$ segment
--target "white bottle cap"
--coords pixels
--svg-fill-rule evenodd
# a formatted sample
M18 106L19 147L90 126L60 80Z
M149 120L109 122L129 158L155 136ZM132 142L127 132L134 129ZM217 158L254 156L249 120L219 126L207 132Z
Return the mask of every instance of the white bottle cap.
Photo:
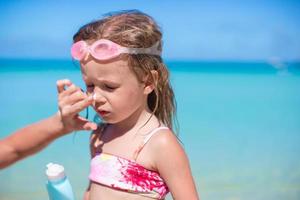
M50 164L47 164L47 167L46 174L48 178L48 180L53 181L57 181L64 178L65 176L64 167L61 165L52 163L48 163Z

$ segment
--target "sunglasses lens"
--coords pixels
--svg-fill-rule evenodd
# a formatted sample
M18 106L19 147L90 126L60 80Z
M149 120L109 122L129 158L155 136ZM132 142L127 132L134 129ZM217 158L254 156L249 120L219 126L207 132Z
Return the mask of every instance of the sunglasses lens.
M77 60L79 60L83 59L86 53L86 43L83 41L79 41L72 45L71 52L72 57Z

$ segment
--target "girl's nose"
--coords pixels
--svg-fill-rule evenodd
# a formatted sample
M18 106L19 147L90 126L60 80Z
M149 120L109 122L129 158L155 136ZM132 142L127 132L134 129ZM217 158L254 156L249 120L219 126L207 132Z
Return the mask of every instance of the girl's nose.
M94 91L93 95L93 99L95 104L104 104L106 101L105 97L99 93L98 93Z

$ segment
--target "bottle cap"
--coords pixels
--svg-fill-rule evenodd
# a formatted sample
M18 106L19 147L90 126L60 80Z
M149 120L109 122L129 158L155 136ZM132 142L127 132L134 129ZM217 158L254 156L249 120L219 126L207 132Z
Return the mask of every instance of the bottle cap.
M48 163L50 164L47 164L47 167L46 174L48 178L48 180L53 181L57 181L64 178L65 176L64 167L61 165L52 163Z

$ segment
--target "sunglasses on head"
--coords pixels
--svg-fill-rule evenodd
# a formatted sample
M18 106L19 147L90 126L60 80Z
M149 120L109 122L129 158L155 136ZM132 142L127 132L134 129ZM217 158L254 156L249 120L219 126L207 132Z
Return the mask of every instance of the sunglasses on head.
M77 42L72 45L71 50L71 54L74 59L79 60L79 61L83 59L89 54L98 60L106 60L114 58L118 56L123 53L132 54L140 54L161 55L161 51L158 49L159 43L159 41L157 42L152 46L148 48L134 48L124 47L118 44L106 39L102 39L95 41L93 44L89 45L84 41L82 40Z

